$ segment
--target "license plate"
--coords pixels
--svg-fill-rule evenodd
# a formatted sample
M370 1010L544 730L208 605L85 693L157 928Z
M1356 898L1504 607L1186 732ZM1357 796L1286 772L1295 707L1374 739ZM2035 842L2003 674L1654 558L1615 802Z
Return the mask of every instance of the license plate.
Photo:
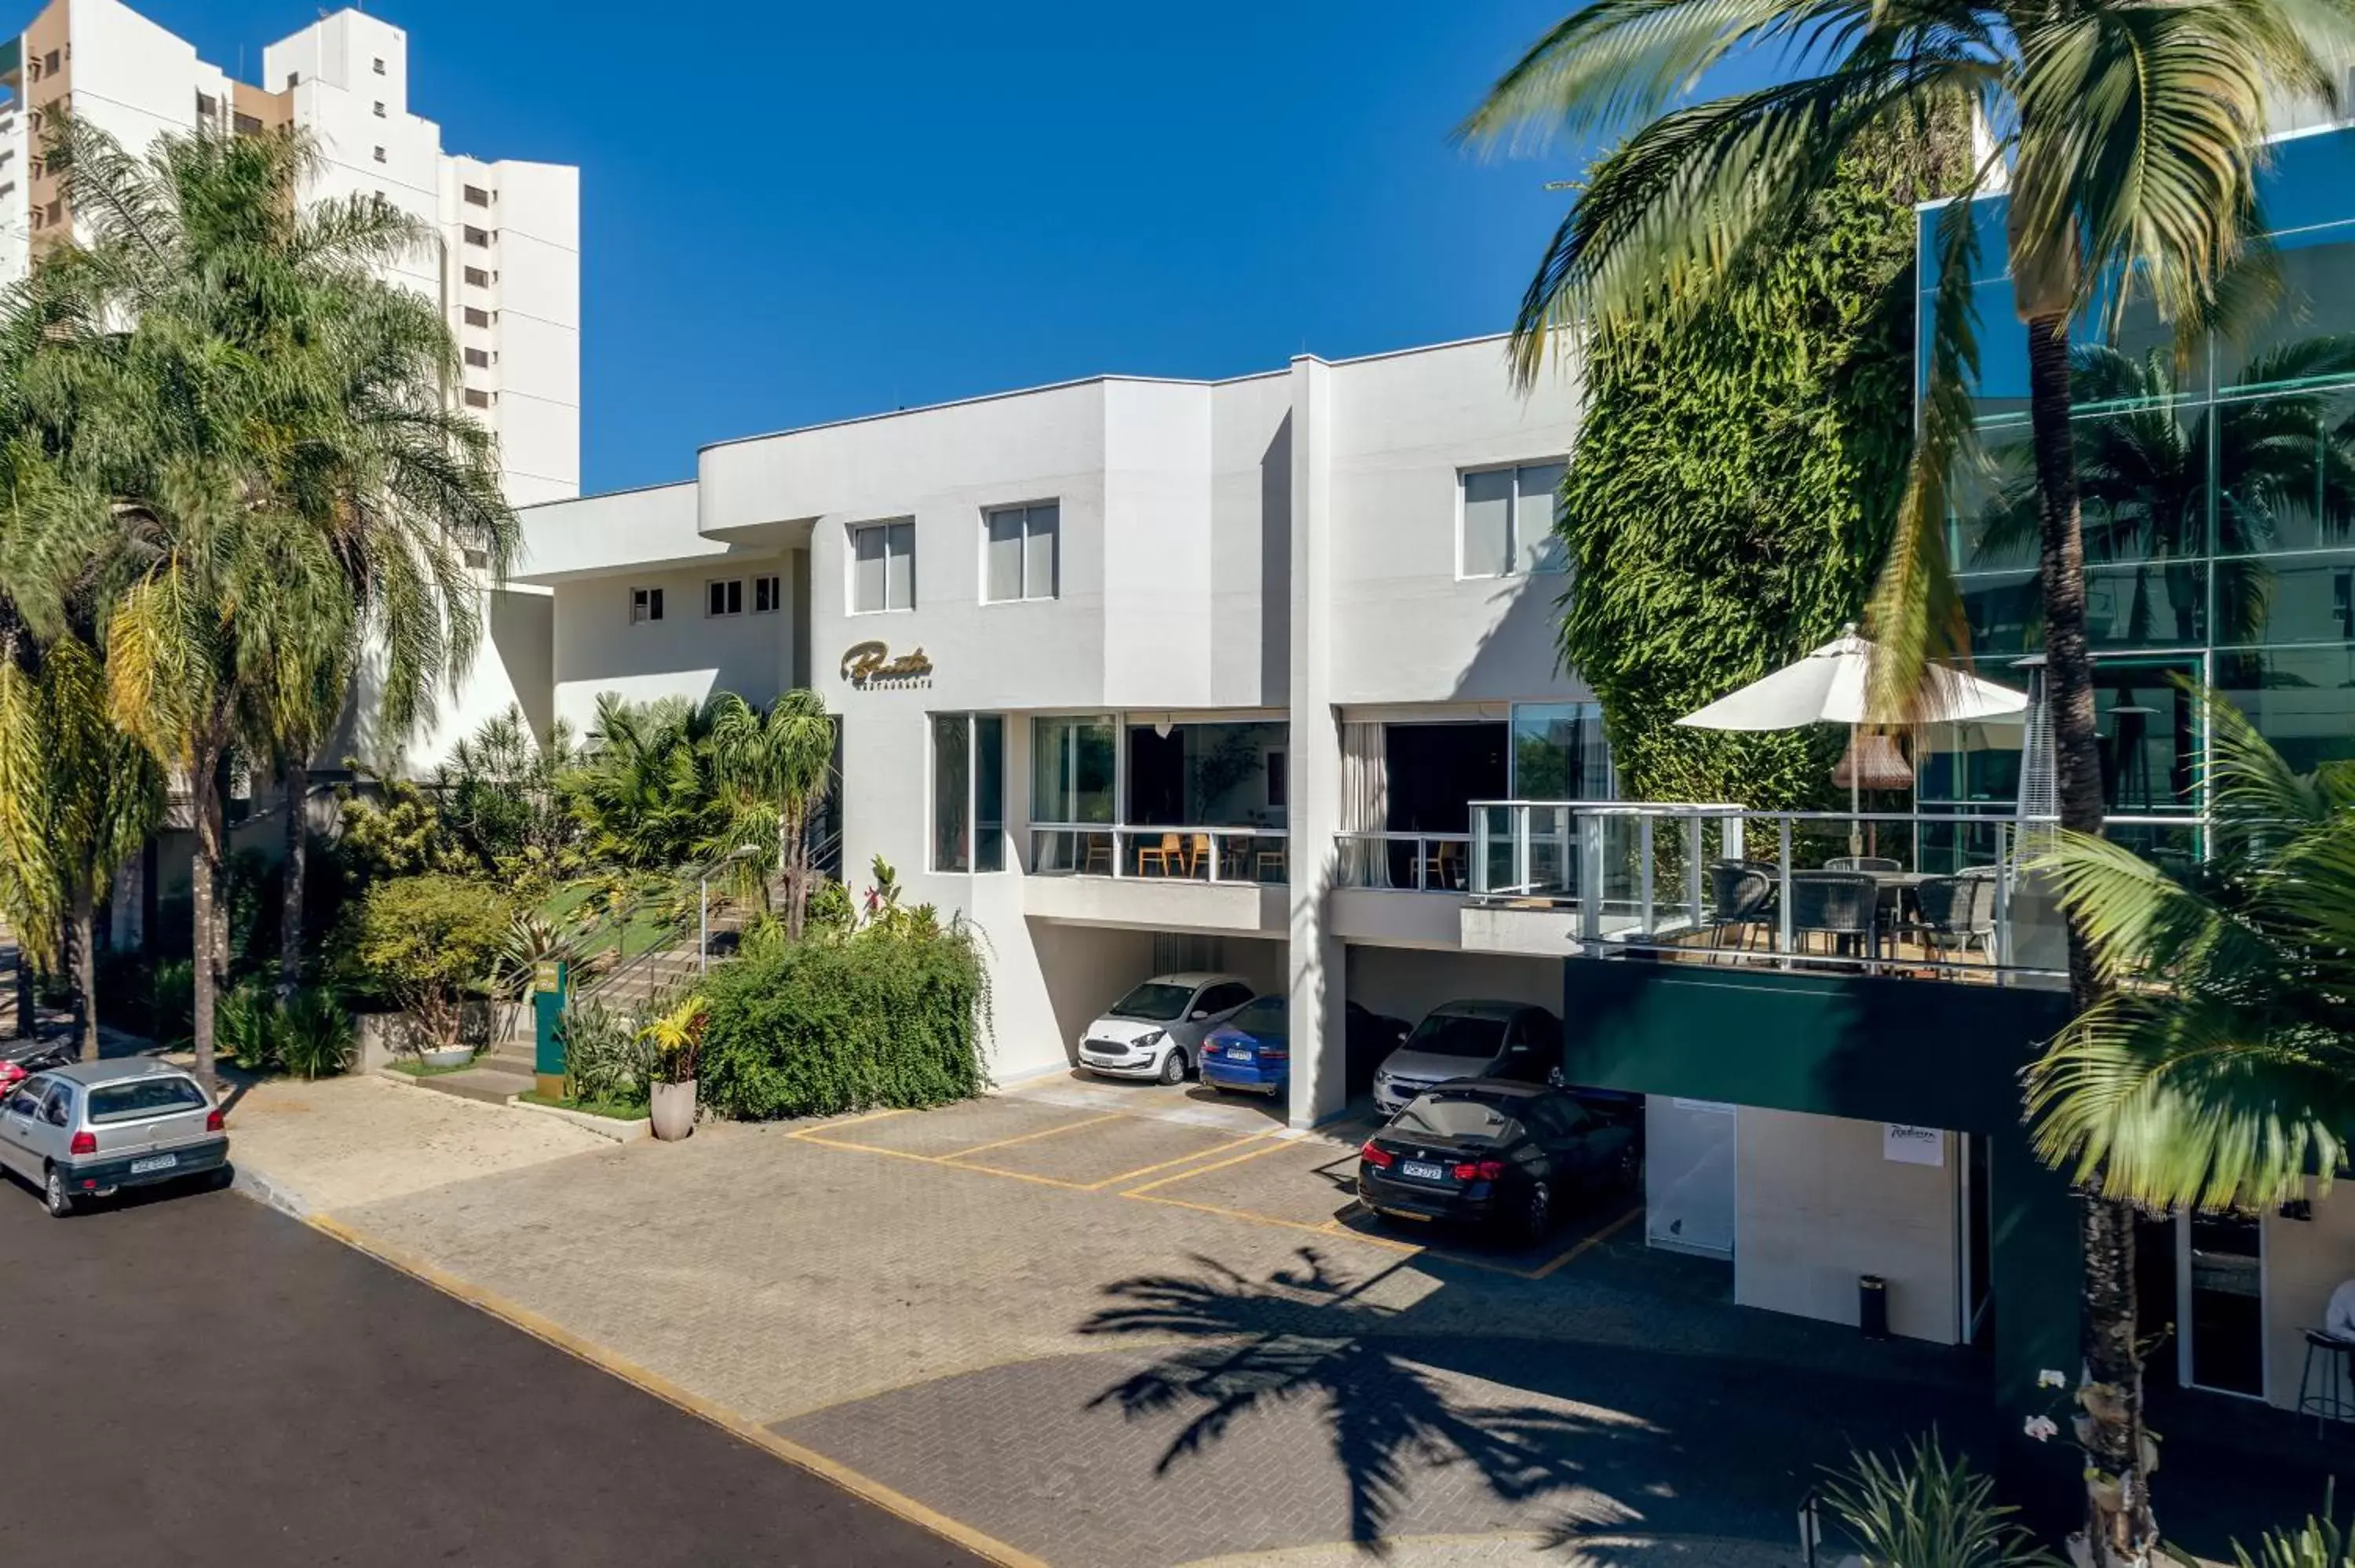
M1439 1164L1412 1161L1403 1161L1401 1168L1403 1175L1412 1179L1430 1181L1445 1180L1445 1167Z
M165 1154L133 1160L129 1167L130 1173L136 1175L174 1168L176 1164L176 1155Z
M1253 1053L1247 1047L1234 1047L1228 1050L1226 1054L1231 1060L1248 1062L1253 1060Z

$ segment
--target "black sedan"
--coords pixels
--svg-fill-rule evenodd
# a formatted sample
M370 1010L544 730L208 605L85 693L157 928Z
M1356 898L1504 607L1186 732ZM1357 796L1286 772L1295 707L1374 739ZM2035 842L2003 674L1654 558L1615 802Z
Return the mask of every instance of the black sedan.
M1604 1117L1570 1090L1483 1077L1452 1082L1420 1095L1362 1147L1359 1176L1359 1199L1377 1214L1425 1221L1455 1221L1492 1228L1522 1241L1537 1242L1551 1229L1558 1213L1583 1195L1633 1182L1641 1166L1637 1129L1625 1119Z

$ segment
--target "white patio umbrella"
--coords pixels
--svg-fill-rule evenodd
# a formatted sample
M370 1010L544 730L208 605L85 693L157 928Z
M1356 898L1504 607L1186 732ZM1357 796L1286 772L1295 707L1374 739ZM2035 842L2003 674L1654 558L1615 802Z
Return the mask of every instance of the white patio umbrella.
M1840 636L1802 658L1674 722L1680 726L1725 731L1758 732L1796 728L1817 723L1844 723L1849 726L1852 749L1858 726L1866 721L1869 670L1877 650L1850 625ZM2026 694L1943 665L1932 665L1925 673L1925 688L1912 719L1918 724L1984 719L2024 711L2029 700ZM1857 778L1850 771L1851 811L1859 810ZM1860 837L1852 828L1852 844Z

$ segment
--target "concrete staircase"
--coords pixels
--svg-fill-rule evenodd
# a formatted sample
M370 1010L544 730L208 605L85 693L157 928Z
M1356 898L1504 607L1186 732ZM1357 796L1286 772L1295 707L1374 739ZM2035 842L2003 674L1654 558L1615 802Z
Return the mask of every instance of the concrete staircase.
M533 1044L528 1038L500 1042L476 1059L474 1065L458 1072L420 1076L414 1080L420 1086L489 1104L505 1104L512 1097L536 1088Z

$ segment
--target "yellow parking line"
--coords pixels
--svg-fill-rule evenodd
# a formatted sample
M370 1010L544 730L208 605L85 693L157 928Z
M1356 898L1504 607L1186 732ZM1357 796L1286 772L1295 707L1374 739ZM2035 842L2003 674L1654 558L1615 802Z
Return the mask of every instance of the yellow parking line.
M894 1107L867 1113L837 1120L826 1121L812 1127L796 1129L786 1136L798 1139L814 1140L817 1134L826 1131L910 1114L908 1107Z
M1137 1197L1159 1188L1245 1162L1288 1147L1298 1147L1289 1140L1276 1140L1263 1148L1156 1180L1143 1186L1124 1191L1121 1196Z
M534 1312L407 1252L322 1213L307 1218L308 1226L451 1298L473 1307L748 1443L1001 1568L1048 1568L1043 1561L804 1446L779 1436L751 1419L690 1391Z
M1589 1234L1561 1255L1536 1270L1530 1275L1530 1278L1544 1278L1613 1236L1644 1213L1644 1206L1636 1203L1603 1228Z
M830 1139L809 1134L797 1135L801 1141L821 1148L900 1159L944 1169L999 1176L1072 1191L1087 1191L1079 1184L1062 1180L976 1164L961 1163L948 1157L913 1152L844 1140Z
M1126 1113L1114 1112L1060 1124L1045 1128L975 1146L940 1156L944 1160L954 1160L982 1152L1123 1118Z
M1211 1157L1260 1139L1274 1137L1273 1131L1249 1134L1241 1139L1128 1171L1089 1184L1085 1190L1096 1191L1156 1172Z
M1141 1190L1134 1190L1118 1195L1151 1203L1159 1204L1313 1234L1342 1237L1395 1251L1412 1254L1423 1252L1422 1246L1337 1227L1328 1229L1329 1222L1319 1225L1241 1210L1160 1196L1140 1196Z

